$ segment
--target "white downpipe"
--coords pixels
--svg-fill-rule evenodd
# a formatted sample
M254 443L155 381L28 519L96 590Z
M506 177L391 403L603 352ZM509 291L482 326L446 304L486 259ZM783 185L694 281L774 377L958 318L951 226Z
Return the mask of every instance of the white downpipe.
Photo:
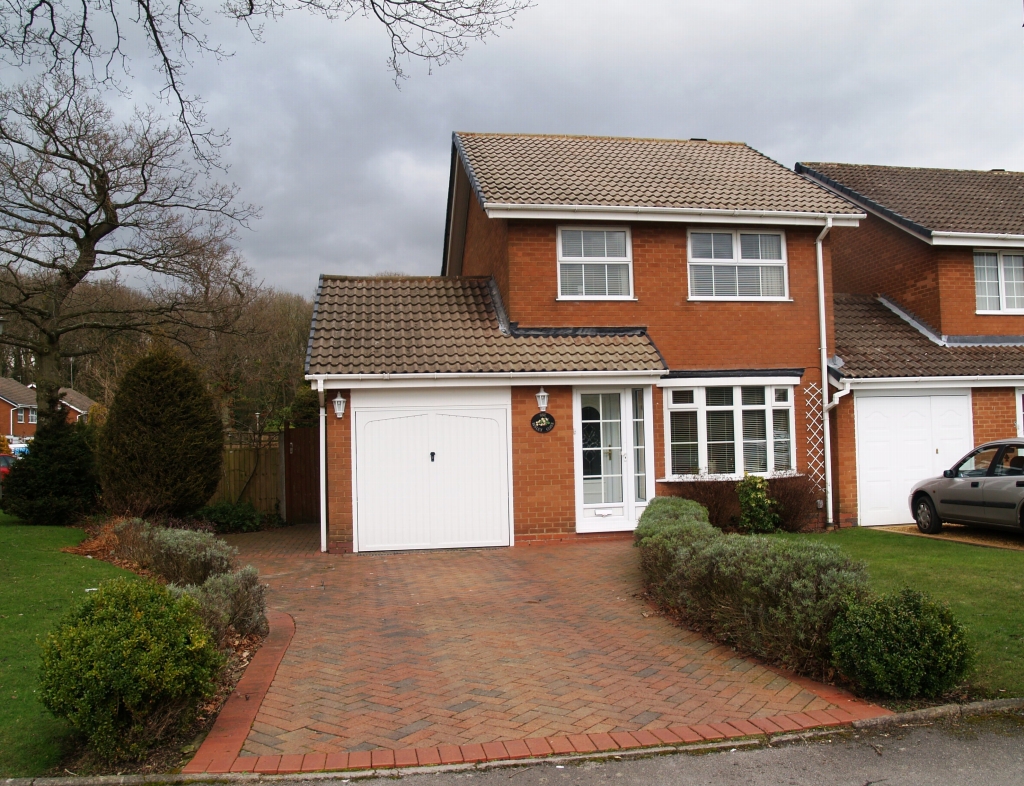
M828 366L826 310L823 253L823 241L832 227L832 216L827 216L826 224L816 240L816 252L819 322L820 360L822 383L822 402L824 467L826 492L826 518L828 526L833 524L833 499L829 411Z
M320 492L320 519L321 541L321 552L328 552L327 531L327 464L326 441L326 414L323 378L318 378L316 382L319 401L319 434L320 482L319 486Z

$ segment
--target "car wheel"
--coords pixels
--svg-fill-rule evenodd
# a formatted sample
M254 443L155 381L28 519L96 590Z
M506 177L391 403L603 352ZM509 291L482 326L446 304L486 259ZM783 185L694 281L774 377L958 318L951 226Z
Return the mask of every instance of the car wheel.
M938 517L933 504L927 496L922 495L915 500L913 512L915 520L920 531L925 534L936 534L941 530L942 524Z

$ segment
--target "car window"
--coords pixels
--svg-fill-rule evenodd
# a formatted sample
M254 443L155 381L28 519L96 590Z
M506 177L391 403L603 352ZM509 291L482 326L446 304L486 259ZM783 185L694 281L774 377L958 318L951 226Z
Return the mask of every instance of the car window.
M998 447L981 449L972 454L957 467L956 473L958 477L978 477L986 475L990 466L999 450Z
M1006 447L994 469L994 474L998 476L1015 476L1024 475L1024 453L1020 447L1010 445Z

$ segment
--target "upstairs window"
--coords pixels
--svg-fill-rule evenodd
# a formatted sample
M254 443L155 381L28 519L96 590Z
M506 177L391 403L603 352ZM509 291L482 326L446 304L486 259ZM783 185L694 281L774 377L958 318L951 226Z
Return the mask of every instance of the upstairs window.
M787 286L785 240L781 233L760 233L737 231L692 231L689 236L689 295L691 299L747 300L754 299L787 299Z
M29 424L37 424L37 409L33 408L29 408Z
M558 257L559 297L565 299L630 299L632 295L631 249L629 233L626 229L559 228L558 237Z
M983 312L1024 311L1024 253L1017 251L1012 252L976 251L974 257L976 296L976 311Z
M25 413L24 409L20 408L17 411L17 423L25 423Z

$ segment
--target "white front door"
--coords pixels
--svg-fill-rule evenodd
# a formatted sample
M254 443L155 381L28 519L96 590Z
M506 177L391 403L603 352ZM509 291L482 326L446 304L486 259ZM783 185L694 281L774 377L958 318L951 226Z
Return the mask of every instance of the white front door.
M576 451L577 532L621 531L633 529L653 492L653 468L651 438L651 387L610 390L593 390L578 387L574 393L574 435Z
M974 446L970 397L967 393L903 396L897 395L875 396L854 395L857 442L857 470L860 523L866 526L913 523L908 499L911 488L920 480L939 475Z
M355 538L358 551L498 546L510 546L510 515L507 455L507 412L503 409L453 409L433 408L418 410L368 410L355 412L356 443L355 456L356 527Z

